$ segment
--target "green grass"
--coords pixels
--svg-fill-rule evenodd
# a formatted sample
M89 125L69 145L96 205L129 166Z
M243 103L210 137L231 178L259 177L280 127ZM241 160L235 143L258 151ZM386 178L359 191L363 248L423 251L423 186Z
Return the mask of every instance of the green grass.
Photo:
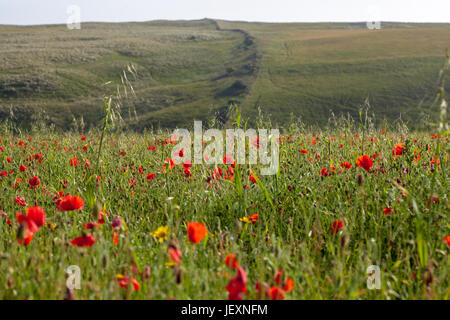
M412 126L419 127L431 101L437 75L450 42L450 28L448 24L428 24L382 23L382 30L368 30L364 23L257 23L205 20L194 21L154 21L143 23L84 23L81 30L69 30L63 25L21 27L17 26L0 26L0 117L9 117L11 107L15 111L13 121L27 129L40 111L46 111L47 121L63 129L72 128L73 120L82 118L88 127L96 127L101 120L101 96L111 94L119 83L122 70L131 63L137 68L137 78L132 81L137 97L127 100L127 105L136 108L138 119L129 119L129 127L138 130L151 127L171 128L191 126L194 119L206 120L231 103L240 105L245 117L255 119L259 108L271 116L273 124L287 126L292 117L301 117L306 123L325 125L330 113L357 115L360 106L368 97L378 123L384 120L393 121L400 117ZM232 85L238 81L244 84L245 90L234 90ZM112 81L107 87L102 84Z
M120 83L120 76L126 65L133 64L138 74L133 83L137 97L132 102L142 119L138 126L139 130L148 125L174 126L192 119L192 108L198 114L209 115L211 108L227 105L229 99L225 97L215 99L216 94L236 80L250 82L250 77L242 72L235 76L246 62L248 49L238 48L244 37L234 32L218 31L212 22L207 20L195 22L165 22L110 24L85 23L82 30L71 32L64 26L0 27L2 66L0 70L0 112L4 118L9 112L9 108L30 107L29 111L24 114L16 114L16 121L26 127L27 119L33 112L31 107L46 110L58 104L65 109L64 114L51 114L50 121L63 129L71 125L73 117L78 118L82 116L89 126L96 125L101 118L99 114L102 105L97 98L114 92L116 84ZM174 109L185 109L176 119L173 115ZM114 82L108 86L102 85L109 81ZM165 108L164 113L154 112Z
M378 121L385 119L392 121L400 116L416 125L423 108L418 107L421 102L426 106L434 89L437 73L444 60L445 51L450 42L450 30L448 26L437 25L433 27L416 25L392 24L382 24L383 30L368 30L364 24L256 24L221 22L225 28L232 26L245 29L258 40L259 47L264 52L258 76L252 89L243 104L243 110L251 118L256 117L258 105L273 116L273 122L282 125L288 123L292 113L308 123L325 124L331 111L337 114L347 113L356 118L358 114L358 106L363 104L365 97L369 98Z
M256 298L255 285L258 281L274 286L273 279L278 268L294 280L295 289L286 293L286 299L449 299L449 247L442 239L450 234L448 187L448 138L434 139L431 134L409 132L405 126L385 133L369 128L362 130L338 124L338 128L313 131L294 126L280 146L280 171L278 176L259 176L261 185L249 183L250 168L246 165L238 165L244 187L242 195L234 185L239 180L225 181L223 177L208 185L207 179L214 167L194 164L191 177L185 178L180 164L165 173L162 167L174 145L162 143L168 134L163 132L139 134L106 135L99 168L95 169L99 137L98 131L87 132L85 142L78 133L56 133L52 130L35 128L30 132L16 135L5 133L1 135L0 171L12 172L0 180L0 207L3 215L0 220L0 299L62 299L66 293L66 267L77 264L81 269L81 290L73 290L75 299L227 299L225 287L235 272L224 265L226 254L234 253L248 275L246 299ZM47 213L47 224L38 231L28 246L17 244L18 228L14 213L26 210L13 202L17 195L23 197L29 206L40 205ZM60 190L83 198L87 208L80 211L62 212L57 210L52 197ZM169 241L179 243L183 259L178 267L182 274L181 283L177 284L173 266L167 266ZM186 234L186 224L194 221L202 222L208 229L208 236L198 244L191 244ZM83 224L96 221L91 206L96 201L106 208L108 216L102 228L83 232ZM366 286L366 268L377 264L381 270L382 290L368 290ZM117 274L133 276L141 285L138 291L122 289L116 281ZM84 232L92 233L97 241L91 248L79 248L69 243ZM356 166L357 156L380 153L370 173ZM120 239L117 246L113 245L111 221L119 216L125 224L119 229ZM169 226L169 239L160 243L151 235L159 226ZM406 153L395 159L392 154L392 147L402 141L407 145ZM343 220L344 228L339 234L331 235L330 228L334 220ZM259 219L256 224L243 223L240 218L258 213ZM42 183L35 189L29 188L28 179L37 175ZM333 166L337 169L331 176L322 177L319 170ZM339 166L345 160L354 165L350 170L342 170ZM30 160L28 156L41 152L44 161ZM69 160L75 156L81 161L76 167L69 166ZM430 162L437 153L441 165L431 167ZM155 180L148 182L145 174L156 173ZM392 215L385 215L382 210L388 207L393 209ZM89 158L92 167L88 170L83 162ZM25 173L18 170L22 163L29 169ZM416 152L422 154L418 162L413 161ZM156 145L156 151L146 150L150 144ZM438 197L440 201L428 203L432 196ZM260 165L251 167L258 176ZM146 278L146 265L151 270L150 276ZM94 182L96 176L101 176L101 182ZM308 154L301 153L300 149L308 149ZM220 165L225 173L228 166ZM18 146L22 140L27 146Z

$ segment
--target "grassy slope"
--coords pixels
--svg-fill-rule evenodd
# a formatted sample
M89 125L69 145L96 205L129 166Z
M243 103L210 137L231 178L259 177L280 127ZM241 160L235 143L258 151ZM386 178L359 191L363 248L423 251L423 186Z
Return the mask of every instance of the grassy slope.
M288 123L291 112L302 117L305 121L323 124L330 115L330 111L348 113L356 117L358 108L367 96L379 119L385 117L389 119L396 118L400 115L409 120L418 118L420 111L417 107L421 101L428 102L434 91L436 78L443 61L442 57L450 44L450 27L440 25L384 24L382 30L369 30L362 24L257 24L221 22L227 27L231 26L247 30L258 39L263 54L263 58L257 80L244 104L247 114L255 116L259 105L271 115L274 122Z
M102 96L113 92L123 69L130 63L137 67L138 77L133 83L137 98L131 102L141 118L140 125L162 122L164 126L173 126L184 122L188 116L206 115L211 105L224 105L228 103L228 97L213 98L222 90L231 84L236 77L231 76L217 80L213 79L227 73L227 69L237 73L245 62L245 51L243 56L239 47L243 37L236 33L219 31L211 21L194 22L161 22L118 24L84 24L81 31L68 31L65 26L17 27L4 27L0 29L1 45L0 94L3 117L7 114L9 105L24 106L25 111L31 107L45 107L52 120L59 126L69 125L73 117L83 115L89 123L99 121ZM18 120L29 120L26 114L16 113ZM241 73L238 78L246 81L247 75ZM103 86L108 80L115 80L110 86Z
M0 118L8 116L10 106L14 106L15 121L26 125L34 118L36 109L45 110L49 121L61 127L70 126L73 117L78 118L82 115L88 124L97 124L101 116L102 96L113 92L123 68L130 63L136 66L139 76L133 83L137 97L128 101L124 107L134 106L139 118L130 122L132 127L138 129L150 126L170 127L192 125L193 118L207 120L218 110L233 101L241 103L247 116L254 118L259 106L277 123L286 125L292 112L310 123L326 123L331 111L356 115L359 107L368 96L378 119L403 117L414 120L421 114L417 106L423 98L427 103L433 92L438 71L441 66L445 49L450 45L450 25L383 24L384 29L375 31L367 30L364 24L277 24L218 21L217 25L211 20L195 21L160 21L117 24L95 23L83 24L82 30L68 31L65 26L0 27ZM240 91L230 89L238 79L248 88ZM254 37L254 43L245 44L246 34L232 29L240 29ZM112 84L106 87L101 84L111 80Z

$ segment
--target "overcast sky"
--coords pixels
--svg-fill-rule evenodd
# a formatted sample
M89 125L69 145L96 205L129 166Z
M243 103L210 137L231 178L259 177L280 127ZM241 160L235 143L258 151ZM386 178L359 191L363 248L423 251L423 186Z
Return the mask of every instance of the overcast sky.
M450 0L0 0L0 24L43 24L66 23L70 15L67 10L70 5L77 5L80 9L81 21L109 21L113 22L126 21L145 21L159 19L201 19L206 17L219 19L274 22L306 22L329 21L343 22L376 20L389 21L420 22L450 22Z

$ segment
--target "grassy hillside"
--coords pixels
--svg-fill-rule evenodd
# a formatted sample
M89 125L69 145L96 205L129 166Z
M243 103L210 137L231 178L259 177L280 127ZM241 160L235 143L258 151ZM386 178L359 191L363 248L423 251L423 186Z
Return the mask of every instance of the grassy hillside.
M244 103L245 109L250 116L256 114L258 106L262 106L276 122L285 123L289 120L291 112L302 117L307 122L315 122L324 123L330 115L330 111L337 113L347 112L356 117L358 106L362 104L367 96L379 119L395 119L401 114L407 120L419 118L420 109L416 107L423 99L426 104L434 94L437 74L442 64L445 49L450 46L450 27L441 25L383 24L383 30L370 30L363 24L257 24L220 22L226 27L232 26L245 29L258 40L258 44L264 52L256 82Z
M191 126L193 119L207 120L218 114L224 116L226 108L230 103L240 104L245 116L255 118L259 106L277 125L285 125L294 114L309 123L324 124L333 112L356 116L359 106L368 98L378 120L402 118L408 120L420 118L422 109L417 106L422 103L426 106L432 97L438 72L442 65L446 47L450 47L450 26L435 24L407 24L383 23L383 30L368 30L363 23L339 23L281 24L217 21L205 19L198 21L155 21L144 23L85 23L80 30L68 30L65 25L21 27L0 25L0 119L11 117L16 122L26 127L37 118L43 118L61 128L70 128L74 118L91 126L97 125L102 116L102 97L115 92L123 69L131 63L136 69L137 76L130 79L137 95L124 100L123 116L133 115L129 121L131 128Z

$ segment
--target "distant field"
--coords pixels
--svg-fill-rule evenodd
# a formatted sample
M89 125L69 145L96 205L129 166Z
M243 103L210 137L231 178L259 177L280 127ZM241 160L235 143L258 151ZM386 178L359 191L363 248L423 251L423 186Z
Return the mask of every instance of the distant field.
M129 64L135 65L138 77L130 79L137 95L126 100L122 110L125 117L132 113L129 123L131 128L191 126L193 119L208 120L223 112L230 103L239 104L245 116L254 119L260 107L276 125L287 125L293 115L310 124L325 124L332 113L357 116L359 106L368 98L378 121L402 118L416 125L433 97L438 73L443 63L446 48L450 48L450 25L382 23L383 30L368 30L364 23L330 24L281 24L217 21L205 19L198 21L156 21L144 23L85 23L80 30L68 30L65 25L21 27L0 25L0 118L9 118L25 127L39 117L62 128L71 128L75 119L89 126L96 126L102 117L102 97L114 92L122 71Z

